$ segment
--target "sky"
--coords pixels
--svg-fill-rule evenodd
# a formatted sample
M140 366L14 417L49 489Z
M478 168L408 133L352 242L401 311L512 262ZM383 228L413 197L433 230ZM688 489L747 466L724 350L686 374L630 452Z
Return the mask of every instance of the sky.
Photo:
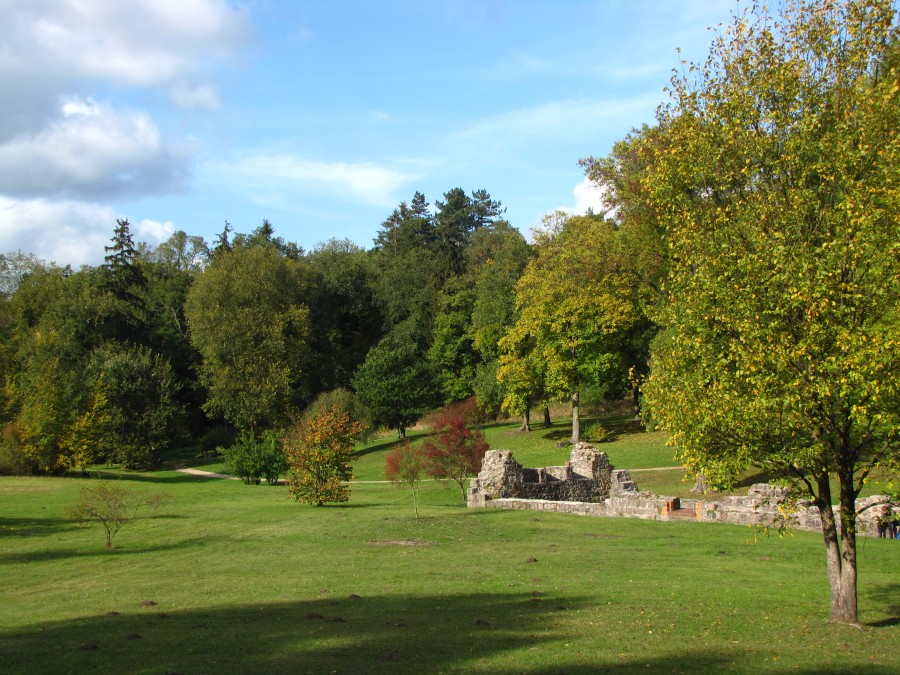
M633 128L653 121L674 67L705 60L716 27L742 6L733 0L12 0L0 2L0 253L21 250L72 267L100 264L118 218L129 218L135 239L155 246L178 229L213 241L227 220L237 232L250 232L268 218L278 235L309 250L330 238L349 239L367 249L392 210L419 190L432 205L452 188L485 189L507 209L505 217L526 235L552 210L601 210L598 191L586 182L579 158L604 155Z

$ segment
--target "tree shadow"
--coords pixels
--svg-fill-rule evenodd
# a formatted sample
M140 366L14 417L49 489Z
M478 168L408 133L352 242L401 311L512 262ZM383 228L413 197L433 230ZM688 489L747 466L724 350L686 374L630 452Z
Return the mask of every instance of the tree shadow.
M46 536L73 529L77 526L71 519L59 518L26 518L0 517L0 537L17 537Z
M108 550L104 546L105 536L102 532L102 528L97 527L96 532L95 545L72 548L53 548L40 551L34 551L15 553L0 553L0 564L23 564L70 559L85 557L110 556L129 556L145 553L174 550L189 547L197 547L210 541L211 537L197 537L167 544L152 546L139 545L131 547L126 543L119 543L119 537L114 541L116 547Z
M891 583L887 584L880 584L869 590L866 594L870 598L884 607L884 611L891 616L881 620L864 624L870 627L874 627L879 628L900 625L900 583Z
M387 437L373 445L357 451L353 454L354 459L358 459L369 454L386 450L403 443L407 440L413 442L419 439L431 435L430 432L422 431L408 432L406 439L400 439L393 437Z
M101 478L105 480L118 480L151 483L164 484L196 483L214 480L224 480L207 476L178 473L174 475L167 476L150 473L132 473L112 470L106 471L92 471L91 478Z
M458 595L386 595L369 597L321 595L312 599L177 610L178 598L154 597L140 601L111 598L103 614L4 630L0 656L6 674L78 672L354 673L490 672L499 673L582 673L715 672L755 669L757 655L710 649L655 651L652 656L640 656L641 645L635 645L636 654L626 656L604 651L602 643L594 653L576 654L566 649L571 634L564 617L568 612L584 610L590 605L585 598L566 597L564 604L522 593L477 593ZM889 672L878 665L861 664L853 670L864 675ZM824 667L806 672L842 672Z

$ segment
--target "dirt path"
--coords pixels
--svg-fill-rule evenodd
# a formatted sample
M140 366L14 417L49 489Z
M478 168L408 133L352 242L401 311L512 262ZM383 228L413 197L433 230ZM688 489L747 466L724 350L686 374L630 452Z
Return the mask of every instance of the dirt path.
M216 473L194 468L180 468L175 471L191 475L212 478L239 480L235 477L227 474Z

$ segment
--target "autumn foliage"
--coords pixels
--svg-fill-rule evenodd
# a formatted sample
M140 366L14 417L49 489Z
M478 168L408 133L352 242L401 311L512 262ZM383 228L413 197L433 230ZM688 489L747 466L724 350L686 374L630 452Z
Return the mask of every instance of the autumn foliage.
M311 417L301 419L293 427L283 442L290 469L288 484L291 497L296 500L320 506L327 502L343 502L349 500L349 489L343 483L352 478L351 456L354 443L364 427L351 419L350 415L342 406L336 405Z
M480 470L483 458L489 446L480 430L471 430L466 423L466 419L461 410L450 408L435 413L432 419L433 437L424 443L422 448L427 460L426 472L434 478L457 483L465 500L465 479Z

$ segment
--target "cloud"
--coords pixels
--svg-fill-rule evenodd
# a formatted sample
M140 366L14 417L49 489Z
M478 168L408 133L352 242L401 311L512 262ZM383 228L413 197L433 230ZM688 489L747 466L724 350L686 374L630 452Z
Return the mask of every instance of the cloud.
M610 119L632 119L643 110L655 110L658 100L657 95L645 95L640 97L603 101L576 99L553 102L534 107L508 112L481 120L456 135L457 142L476 143L509 144L536 137L546 138L579 137L590 133L600 126L608 126Z
M88 99L70 99L61 106L59 117L48 126L36 134L19 136L0 146L0 193L16 197L73 197L106 198L175 192L185 190L189 181L190 147L165 141L151 119L143 113L119 112Z
M168 140L147 111L123 110L97 98L95 92L129 88L159 90L180 108L215 110L221 103L211 78L217 65L229 58L252 34L247 16L224 0L130 0L124 3L107 0L57 0L48 3L31 0L5 0L0 11L0 95L5 103L0 108L0 193L17 198L58 198L89 200L179 192L188 188L193 150L189 141Z
M37 3L32 0L8 0L0 14L0 44L4 45L0 57L0 83L10 77L36 79L48 74L57 82L89 80L100 80L122 86L157 86L176 85L184 78L201 73L217 61L228 58L233 51L249 39L251 30L247 15L222 0L180 0L176 2L160 2L156 0L130 0L126 2L111 2L107 0L61 0Z
M183 83L179 83L170 90L171 99L180 107L186 109L203 109L213 111L218 110L221 106L221 102L216 88L213 84L190 85Z
M379 207L390 207L396 205L399 188L414 181L417 175L394 168L369 162L342 162L330 163L307 160L284 154L268 154L258 153L241 157L233 162L216 164L209 167L216 173L223 174L233 182L254 193L256 201L262 203L284 201L284 196L300 191L313 192L327 192L338 198L350 199Z
M560 212L564 212L570 215L585 215L589 210L596 214L600 214L612 218L615 214L615 210L607 207L603 202L604 188L597 187L586 176L581 182L573 188L574 206L561 206L546 212L544 216Z
M75 201L53 202L44 199L26 200L17 200L0 196L0 253L21 250L33 253L44 259L78 267L85 264L94 265L102 263L105 254L104 247L109 244L117 218L125 217L108 207ZM132 224L132 232L136 241L145 241L151 245L157 245L167 238L175 229L174 223L143 220Z

